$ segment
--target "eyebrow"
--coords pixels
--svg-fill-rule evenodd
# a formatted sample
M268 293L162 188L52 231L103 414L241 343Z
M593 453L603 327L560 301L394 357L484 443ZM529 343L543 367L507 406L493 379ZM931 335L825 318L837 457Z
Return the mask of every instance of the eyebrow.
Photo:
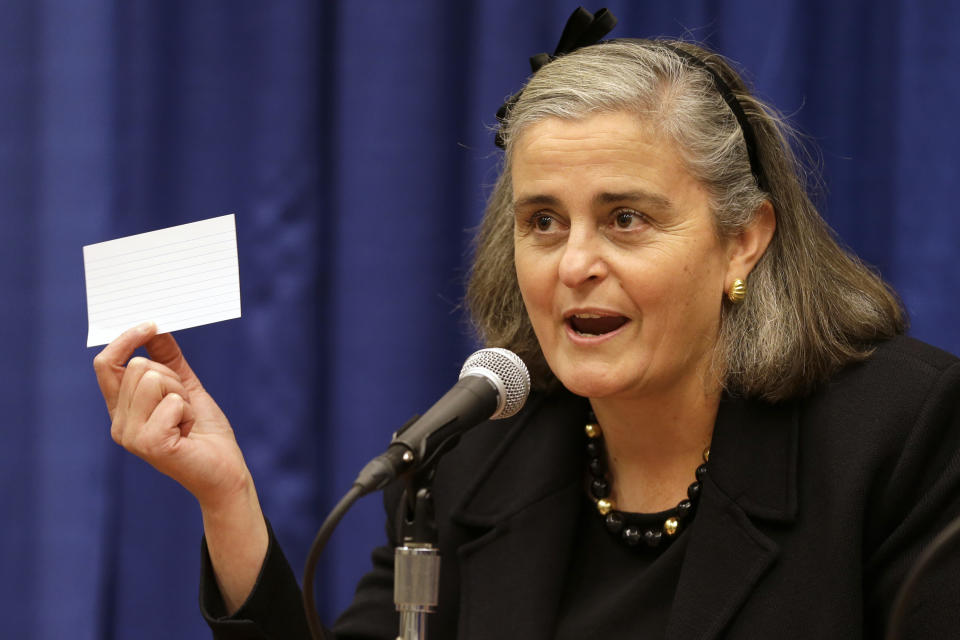
M615 202L626 201L643 202L658 208L664 209L668 209L672 208L672 203L670 199L663 195L641 190L633 190L635 191L619 192L613 193L605 192L597 195L593 201L606 204Z
M639 202L661 209L672 209L672 203L670 199L662 195L641 190L622 192L605 192L598 194L594 197L594 203L607 204L626 201ZM555 206L560 203L559 199L551 195L543 194L537 194L521 198L513 202L513 209L517 209L532 206Z
M513 209L517 209L532 206L556 206L560 201L555 197L543 194L536 195L526 196L513 202Z

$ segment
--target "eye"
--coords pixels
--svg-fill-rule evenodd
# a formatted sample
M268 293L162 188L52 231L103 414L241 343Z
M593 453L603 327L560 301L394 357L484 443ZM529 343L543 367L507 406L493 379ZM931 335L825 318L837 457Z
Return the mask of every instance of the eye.
M556 221L553 216L545 213L537 213L530 217L529 223L532 229L538 232L545 233L552 231L556 225Z
M565 220L554 212L546 209L541 209L528 212L517 213L515 225L518 233L538 238L542 241L553 240L563 234L567 227Z
M621 209L615 213L614 222L617 228L622 229L632 229L637 227L647 220L643 214L631 209Z

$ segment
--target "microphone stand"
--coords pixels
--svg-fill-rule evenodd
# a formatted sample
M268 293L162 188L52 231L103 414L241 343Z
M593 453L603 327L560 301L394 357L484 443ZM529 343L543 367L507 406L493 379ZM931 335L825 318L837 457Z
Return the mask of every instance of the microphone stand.
M426 640L427 614L435 611L438 603L440 568L440 557L437 545L437 532L431 488L434 474L432 469L409 476L398 510L398 538L400 545L395 548L394 583L394 602L399 615L399 629L397 640Z
M529 372L517 355L504 349L490 348L474 352L463 365L459 382L421 417L415 416L395 434L387 451L373 459L363 468L352 486L323 522L309 550L303 576L302 601L307 624L312 638L319 640L327 637L316 609L314 594L314 576L319 557L338 523L356 500L374 490L382 489L399 477L407 478L407 486L399 506L397 538L402 543L395 549L395 604L400 616L400 640L421 640L425 638L427 614L435 610L438 602L440 567L436 525L431 490L435 467L441 455L456 445L464 431L485 420L511 417L521 408L530 390Z
M406 487L399 503L397 517L397 538L401 543L395 550L395 577L394 602L401 619L398 640L425 640L427 615L436 610L439 590L440 558L437 543L438 538L431 489L437 463L441 456L459 443L461 431L443 434L443 428L439 429L439 440L416 468L416 447L398 437L418 421L419 416L414 416L394 436L394 441L384 454L373 459L361 471L351 488L325 519L310 548L303 576L302 600L311 637L320 640L327 637L316 611L313 582L318 559L338 523L357 499L375 490L384 488L397 477L406 479ZM457 421L453 419L441 426L448 427ZM459 387L461 395L466 387Z

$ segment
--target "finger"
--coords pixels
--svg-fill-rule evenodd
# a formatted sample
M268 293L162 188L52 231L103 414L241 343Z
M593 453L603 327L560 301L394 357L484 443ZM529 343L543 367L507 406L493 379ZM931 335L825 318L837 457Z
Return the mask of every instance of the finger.
M151 359L142 357L134 357L127 364L125 376L129 374L130 378L126 383L121 382L121 388L120 397L135 391L137 385L142 375L149 371L155 371L165 378L169 378L182 385L182 380L178 374L168 367ZM188 401L190 397L185 397Z
M188 437L194 426L196 418L195 410L190 402L181 398L183 400L182 407L183 409L181 414L179 426L182 438ZM178 395L176 394L168 394L171 395Z
M185 398L189 397L175 373L164 366L142 357L135 357L128 362L122 380L117 402L112 416L111 435L115 442L122 444L126 441L129 430L137 430L148 417L153 408L163 398L164 388L182 393ZM165 386L162 386L151 395L149 388L139 389L142 380L149 372L167 381ZM133 405L140 407L139 411L131 412ZM143 410L144 403L149 404L149 410Z
M124 382L133 388L121 392L115 417L111 426L111 436L115 442L124 446L128 445L129 441L137 437L137 433L166 395L176 394L184 398L188 406L190 424L186 426L188 432L193 427L194 412L189 403L189 395L175 374L167 368L144 358L134 358L128 366Z
M128 361L121 379L113 416L115 422L118 421L125 422L131 405L134 400L137 388L143 376L152 369L154 363L146 358L137 356L132 358Z
M172 334L167 333L154 336L146 343L147 352L153 360L168 367L178 375L187 389L197 389L202 388L198 379L190 367Z
M93 363L97 380L109 411L112 415L116 404L124 371L124 364L129 360L135 349L144 344L156 334L156 325L152 322L146 322L126 331L104 348L94 359Z
M156 407L166 395L176 394L183 398L185 402L188 395L186 390L179 380L171 376L166 375L154 369L148 369L141 377L132 396L130 405L125 419L129 424L136 425L143 424L149 420Z
M172 393L163 397L141 429L129 443L127 448L164 471L163 459L175 450L177 444L182 437L179 425L187 413L187 404L179 394Z

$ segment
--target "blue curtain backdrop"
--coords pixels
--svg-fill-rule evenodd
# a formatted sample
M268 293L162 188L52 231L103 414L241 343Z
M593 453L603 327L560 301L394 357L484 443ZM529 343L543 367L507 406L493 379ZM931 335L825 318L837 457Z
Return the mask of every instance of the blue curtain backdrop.
M529 55L551 49L573 4L549 0L497 0L396 2L67 0L7 0L0 5L0 279L5 306L0 321L0 416L0 613L6 638L207 638L196 607L200 521L194 502L182 489L112 443L87 348L81 245L232 212L237 216L244 318L182 332L178 337L190 361L234 425L256 479L265 510L298 572L319 522L365 461L383 449L391 431L453 383L462 359L474 347L459 306L470 241L498 160L488 129L498 106L525 79ZM621 20L614 36L685 35L708 43L743 65L756 89L790 115L822 150L824 214L843 239L899 289L911 314L913 335L960 353L958 178L960 91L960 6L890 0L852 2L747 0L640 3L623 0L608 4ZM384 539L379 500L367 497L345 520L323 558L321 599L328 620L347 603L372 547Z

